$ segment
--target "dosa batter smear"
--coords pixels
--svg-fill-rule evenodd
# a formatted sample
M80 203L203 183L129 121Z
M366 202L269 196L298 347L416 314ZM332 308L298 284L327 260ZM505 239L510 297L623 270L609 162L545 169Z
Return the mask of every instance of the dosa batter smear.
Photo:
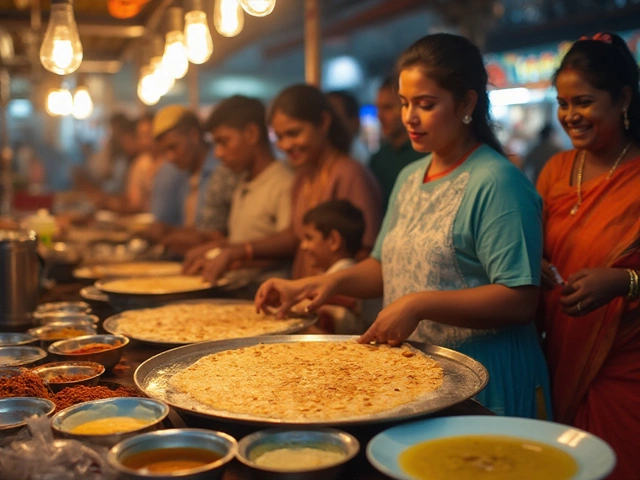
M254 304L233 304L225 305L210 303L191 303L187 304L169 305L156 308L126 311L122 313L117 325L120 333L139 340L162 342L191 343L212 340L247 337L279 332L303 323L301 319L292 318L280 320L273 315L257 313Z
M194 276L177 275L173 276L147 277L136 277L110 281L106 282L102 285L101 289L106 292L130 294L161 294L185 292L209 288L212 284L204 282L201 276Z

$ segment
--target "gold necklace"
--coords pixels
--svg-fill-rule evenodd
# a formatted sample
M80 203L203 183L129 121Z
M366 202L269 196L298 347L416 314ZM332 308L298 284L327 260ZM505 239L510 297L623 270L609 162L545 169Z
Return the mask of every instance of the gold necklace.
M570 212L572 216L576 214L582 202L582 193L581 189L582 185L584 168L585 164L585 157L586 153L583 149L581 153L580 161L577 178L577 184L576 188L578 199L577 203L573 206ZM633 142L629 142L625 147L619 156L614 163L609 172L607 176L607 181L609 180L624 157L630 148Z

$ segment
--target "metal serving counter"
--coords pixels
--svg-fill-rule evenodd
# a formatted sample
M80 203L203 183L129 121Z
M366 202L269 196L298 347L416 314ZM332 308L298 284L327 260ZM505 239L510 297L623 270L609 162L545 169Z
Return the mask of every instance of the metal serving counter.
M348 463L340 478L346 480L381 480L389 478L380 473L367 461L365 453L367 444L372 437L389 427L412 420L405 420L368 425L357 425L341 428L355 436L360 443L360 452L356 458ZM125 349L122 360L117 368L103 375L102 379L130 386L135 386L133 378L136 368L142 363L153 356L167 350L167 348L143 344L133 340ZM182 415L172 409L165 423L166 428L197 427L224 431L239 440L246 435L263 428L248 425L226 422L195 416ZM76 283L72 284L60 284L42 295L41 302L66 301L81 300L78 291L87 284ZM435 416L486 415L493 415L490 411L475 401L470 399L438 412ZM222 480L251 480L251 473L237 461L233 461L226 470ZM107 306L95 310L102 320L114 312ZM326 334L319 327L312 326L300 333L309 334Z

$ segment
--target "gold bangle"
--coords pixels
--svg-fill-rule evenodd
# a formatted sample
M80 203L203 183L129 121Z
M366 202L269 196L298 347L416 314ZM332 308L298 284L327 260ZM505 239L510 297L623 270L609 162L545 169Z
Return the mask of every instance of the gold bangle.
M634 291L632 297L634 299L638 299L640 296L640 284L638 272L639 271L633 270L632 271L634 278Z
M629 290L626 298L630 300L634 299L637 294L638 290L638 278L637 274L634 270L630 269L626 269L629 276Z

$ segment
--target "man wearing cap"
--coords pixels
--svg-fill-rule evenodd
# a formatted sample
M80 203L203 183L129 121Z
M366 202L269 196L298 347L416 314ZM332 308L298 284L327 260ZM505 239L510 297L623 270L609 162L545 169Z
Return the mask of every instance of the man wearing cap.
M155 116L153 122L153 135L163 155L168 161L158 172L154 184L151 209L158 223L146 232L147 238L163 244L173 251L182 253L195 244L216 238L225 231L232 195L237 182L236 176L226 167L217 164L213 157L212 147L204 140L204 133L198 118L192 111L182 105L171 105L160 110ZM207 194L210 182L218 185L215 198ZM207 216L203 215L204 203L207 203Z

